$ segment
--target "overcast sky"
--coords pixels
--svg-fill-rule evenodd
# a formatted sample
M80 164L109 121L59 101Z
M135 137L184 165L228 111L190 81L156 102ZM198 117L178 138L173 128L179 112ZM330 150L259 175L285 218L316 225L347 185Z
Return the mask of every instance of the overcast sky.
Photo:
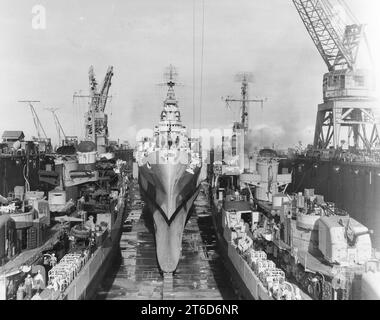
M87 107L85 100L73 102L73 92L88 93L88 67L94 65L96 77L101 82L109 65L115 66L111 90L112 100L108 106L110 138L133 141L138 130L153 127L158 121L165 90L156 85L162 81L162 74L166 66L172 64L177 67L182 87L176 88L184 123L191 129L193 121L193 0L136 0L104 1L76 0L54 1L1 0L0 21L0 89L0 131L21 129L30 137L36 134L29 107L16 101L26 99L41 100L35 106L47 134L56 142L57 136L52 116L44 107L59 107L58 116L67 135L83 135L83 114ZM231 95L239 98L240 86L234 80L234 75L242 71L253 72L255 79L250 88L250 95L269 97L262 113L258 105L251 105L250 120L252 131L259 141L258 129L263 128L263 143L267 145L275 144L284 147L294 146L300 140L305 144L312 143L317 104L322 102L322 77L327 69L301 21L291 0L205 0L204 53L202 113L202 126L209 128L228 128L233 120L234 111L227 110L221 98ZM361 22L369 23L368 32L374 55L380 56L379 44L374 36L379 34L379 0L348 0L347 2ZM195 88L196 120L195 127L199 127L202 1L196 0ZM32 7L41 3L46 9L46 30L32 29Z

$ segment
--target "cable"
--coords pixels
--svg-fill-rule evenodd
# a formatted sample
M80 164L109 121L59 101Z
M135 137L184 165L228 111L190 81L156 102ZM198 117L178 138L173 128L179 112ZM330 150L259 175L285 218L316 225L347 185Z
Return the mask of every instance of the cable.
M200 130L202 127L202 109L203 89L203 75L204 55L204 34L205 14L205 2L206 1L202 0L202 33L201 52L201 60L200 79L200 97L199 116L199 122Z
M193 129L195 129L195 0L193 0Z
M23 175L25 182L25 191L28 192L30 191L30 186L29 182L27 178L27 176L29 173L29 172L25 172L25 169L27 169L27 171L28 171L27 164L25 164L23 168ZM25 161L29 161L28 159Z
M347 14L348 14L350 18L355 24L359 24L359 21L358 20L350 8L344 1L340 0L338 0L339 4L345 9Z

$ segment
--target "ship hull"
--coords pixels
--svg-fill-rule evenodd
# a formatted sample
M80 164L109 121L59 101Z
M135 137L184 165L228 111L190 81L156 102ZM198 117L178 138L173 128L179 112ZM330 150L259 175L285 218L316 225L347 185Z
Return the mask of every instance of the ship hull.
M157 260L161 270L165 273L169 273L174 272L178 264L181 253L183 231L195 199L199 191L199 181L200 168L195 168L193 173L186 171L187 167L184 163L165 163L149 164L145 163L139 167L139 182L141 195L147 206L148 212L152 218L153 228L155 236Z

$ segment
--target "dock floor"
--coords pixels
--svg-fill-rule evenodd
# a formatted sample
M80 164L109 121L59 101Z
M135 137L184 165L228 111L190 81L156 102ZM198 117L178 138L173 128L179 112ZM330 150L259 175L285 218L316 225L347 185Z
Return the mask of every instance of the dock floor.
M228 272L223 265L222 258L218 253L215 232L212 225L211 213L207 198L201 190L195 204L192 214L184 230L182 252L178 267L172 279L163 278L158 269L155 251L154 237L145 224L149 213L142 210L132 210L128 218L131 223L124 228L120 242L120 255L113 265L112 270L108 271L100 286L94 299L101 300L105 299L118 300L132 299L137 300L201 300L205 299L209 300L236 299L237 295ZM132 200L140 197L136 185L131 192Z

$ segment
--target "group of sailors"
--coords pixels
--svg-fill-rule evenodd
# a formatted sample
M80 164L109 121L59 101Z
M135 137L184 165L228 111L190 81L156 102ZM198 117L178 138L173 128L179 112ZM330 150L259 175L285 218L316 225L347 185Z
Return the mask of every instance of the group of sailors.
M58 262L57 256L54 252L50 254L46 253L43 257L43 265L35 266L33 268L37 267L38 269L34 276L32 272L30 272L31 268L30 266L27 275L23 283L18 287L16 295L16 300L40 300L42 299L40 295L44 289L49 289L55 292L62 292L75 277L85 264L90 256L90 249L82 250L81 251L67 254ZM93 216L89 216L87 221L84 223L84 227L94 233L96 228ZM91 248L94 244L94 239L90 238L88 247ZM46 272L48 270L48 279L46 282Z
M40 293L45 289L46 283L45 278L43 274L40 269L39 269L34 277L29 273L28 274L25 279L23 284L18 287L17 294L17 300L25 300L23 299L32 300L41 300ZM55 262L56 264L56 259Z

